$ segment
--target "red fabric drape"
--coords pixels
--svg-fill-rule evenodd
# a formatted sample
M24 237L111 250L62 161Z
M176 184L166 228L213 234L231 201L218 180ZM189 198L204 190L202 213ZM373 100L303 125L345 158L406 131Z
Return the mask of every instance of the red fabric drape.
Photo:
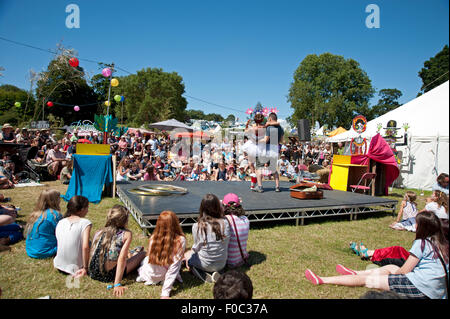
M390 246L392 247L388 247L375 250L373 255L371 258L372 262L376 261L380 261L387 258L396 259L400 259L402 258L406 260L409 256L409 252L407 250L400 246Z
M388 188L395 180L399 175L400 172L395 157L391 148L380 134L378 134L371 138L369 149L366 155L362 155L352 156L351 161L352 164L369 165L370 163L370 159L385 165L385 182L385 195L388 195Z

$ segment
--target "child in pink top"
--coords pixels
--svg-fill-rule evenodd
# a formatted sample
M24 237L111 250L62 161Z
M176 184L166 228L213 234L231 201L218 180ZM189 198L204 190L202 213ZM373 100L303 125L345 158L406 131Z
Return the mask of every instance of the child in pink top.
M239 197L233 193L228 193L221 202L223 203L225 216L230 225L231 233L231 237L228 246L228 256L227 263L228 267L233 268L238 267L244 264L248 258L247 245L250 224L248 219L245 215L245 211L242 207Z

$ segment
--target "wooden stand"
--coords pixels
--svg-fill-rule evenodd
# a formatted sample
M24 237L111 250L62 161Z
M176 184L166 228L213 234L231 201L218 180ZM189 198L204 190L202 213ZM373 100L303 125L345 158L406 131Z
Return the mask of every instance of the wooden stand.
M364 173L368 172L368 165L351 164L351 156L345 155L333 155L332 170L329 181L330 186L335 190L348 191L350 185L356 185Z

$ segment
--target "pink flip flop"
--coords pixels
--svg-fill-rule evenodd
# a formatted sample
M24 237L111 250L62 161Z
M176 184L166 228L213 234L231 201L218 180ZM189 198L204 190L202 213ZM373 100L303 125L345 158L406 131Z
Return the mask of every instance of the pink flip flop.
M305 272L305 277L314 285L319 285L323 284L323 280L318 276L315 274L309 269L308 268Z
M339 264L337 265L336 266L336 270L339 274L344 275L354 275L358 274L354 271L340 264Z

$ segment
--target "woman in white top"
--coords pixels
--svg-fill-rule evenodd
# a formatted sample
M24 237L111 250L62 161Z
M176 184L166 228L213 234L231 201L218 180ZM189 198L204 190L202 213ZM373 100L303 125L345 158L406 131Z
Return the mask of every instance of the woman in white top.
M157 284L163 281L163 286L160 298L165 299L169 298L172 287L176 279L182 283L180 271L185 250L186 240L178 219L175 213L171 211L163 211L158 218L155 229L150 239L149 243L148 254L142 262L138 270L137 282L143 282L147 285Z
M436 214L437 218L444 219L448 220L448 198L446 194L440 191L436 190L434 190L432 196L428 198L427 199L427 204L426 204L424 209L419 212L427 211L431 211Z
M90 246L89 241L92 224L88 219L84 218L88 214L89 202L85 196L73 196L67 204L67 211L63 219L59 221L56 227L57 249L57 253L54 259L54 267L65 273L70 274L76 277L81 277L87 274Z

